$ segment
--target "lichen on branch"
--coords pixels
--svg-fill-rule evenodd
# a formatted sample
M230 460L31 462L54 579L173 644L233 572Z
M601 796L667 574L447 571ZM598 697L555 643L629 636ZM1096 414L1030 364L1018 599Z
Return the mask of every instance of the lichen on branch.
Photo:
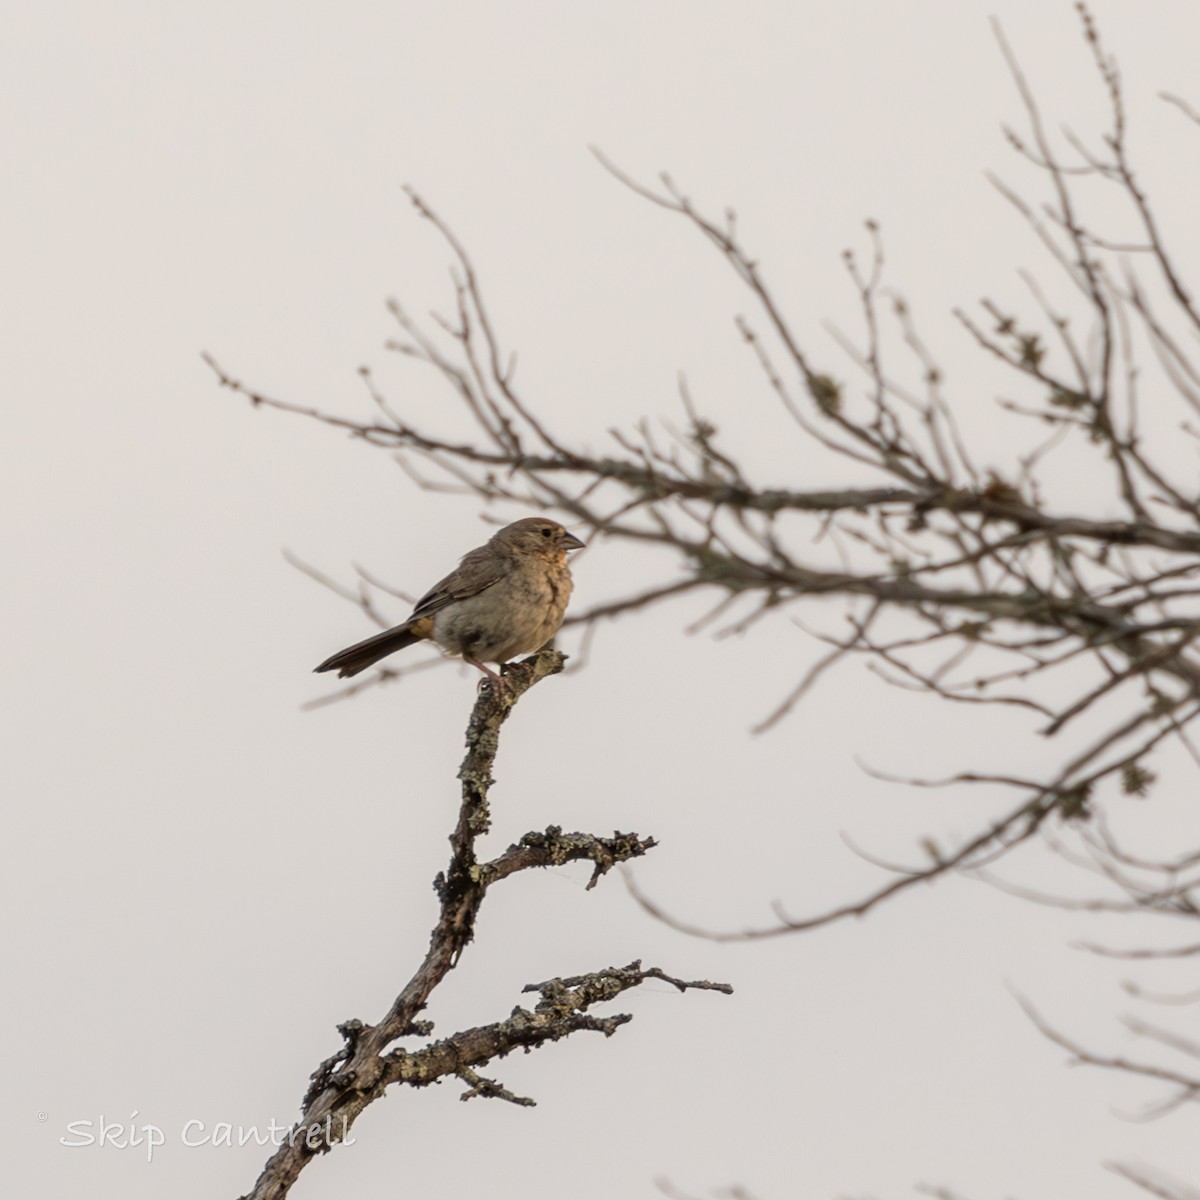
M527 869L587 860L594 864L590 889L613 866L645 854L656 842L632 833L601 837L584 833L564 833L558 826L528 833L493 859L480 861L477 844L490 826L489 796L501 728L522 696L536 684L562 671L566 656L555 650L544 650L504 670L505 688L482 685L466 733L466 754L459 771L462 795L447 867L434 881L441 908L426 956L383 1018L373 1026L353 1018L337 1027L345 1044L312 1072L298 1121L267 1163L253 1189L241 1200L281 1200L310 1160L344 1140L360 1113L394 1084L421 1087L447 1077L458 1077L470 1086L463 1097L486 1096L524 1105L533 1104L475 1070L518 1049L530 1050L584 1030L611 1035L632 1017L627 1013L594 1015L591 1009L650 979L666 980L680 989L732 991L728 984L680 981L639 963L529 986L542 997L532 1010L518 1007L502 1020L467 1029L414 1049L393 1045L402 1038L430 1038L434 1025L419 1017L439 983L453 969L474 937L477 913L492 886Z

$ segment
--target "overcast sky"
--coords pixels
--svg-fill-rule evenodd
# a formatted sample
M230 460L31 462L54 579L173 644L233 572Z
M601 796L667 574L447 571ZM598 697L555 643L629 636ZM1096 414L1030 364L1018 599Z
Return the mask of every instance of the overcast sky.
M564 431L599 446L609 427L678 415L677 372L752 458L798 487L829 468L773 441L770 400L731 324L748 303L728 270L694 232L626 192L596 164L590 144L645 180L665 169L710 212L736 205L744 237L812 346L834 361L822 318L853 319L839 254L880 220L893 278L912 299L950 375L983 415L991 397L946 313L985 294L1015 294L1015 268L1040 263L1035 243L983 177L989 168L1028 182L999 133L1020 111L987 20L997 12L1048 112L1090 132L1103 124L1103 101L1067 0L515 3L136 3L7 5L0 54L4 218L0 234L6 776L8 803L5 1115L12 1195L194 1198L238 1195L252 1185L265 1151L182 1144L185 1123L290 1124L312 1068L338 1047L337 1021L379 1019L424 952L457 798L455 774L476 677L453 663L341 705L301 711L333 687L311 666L369 631L363 616L286 565L284 548L345 579L354 561L417 593L490 533L478 501L421 493L383 453L217 390L200 351L270 394L356 416L369 411L357 368L371 364L398 403L434 422L451 402L434 378L386 353L389 295L421 314L448 301L447 251L401 192L412 183L470 245L525 389ZM1194 1123L1125 1121L1153 1092L1066 1065L1019 1011L1017 990L1078 1036L1121 1048L1119 971L1066 947L1097 932L1081 917L1034 909L967 882L913 894L859 924L743 947L690 940L649 920L614 876L589 893L582 868L517 877L488 897L475 944L430 1007L439 1034L507 1016L526 982L643 959L677 975L732 981L734 997L647 987L626 999L635 1020L609 1041L583 1035L489 1070L538 1108L458 1101L459 1085L394 1093L357 1123L357 1141L306 1170L296 1197L459 1196L482 1185L495 1197L653 1197L657 1178L696 1195L739 1183L761 1199L907 1195L923 1179L979 1200L1130 1196L1102 1163L1147 1161L1195 1179ZM908 704L852 672L766 737L750 735L816 650L786 622L723 642L684 635L699 600L602 627L583 671L542 684L517 709L499 752L493 847L546 825L658 837L635 877L673 912L727 929L767 922L774 898L801 914L838 903L880 880L838 837L895 855L925 832L961 833L974 813L870 779L855 762L934 775L999 731ZM1183 245L1195 253L1195 138L1158 90L1200 101L1195 0L1094 5L1130 93L1133 143ZM654 583L665 563L598 543L576 560L577 604ZM160 1150L62 1146L70 1123L130 1122L165 1131Z

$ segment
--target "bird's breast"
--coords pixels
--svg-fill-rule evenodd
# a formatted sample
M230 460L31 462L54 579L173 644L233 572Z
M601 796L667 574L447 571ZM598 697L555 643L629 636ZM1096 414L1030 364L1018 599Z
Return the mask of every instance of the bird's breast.
M533 652L547 643L560 628L572 587L570 576L565 566L518 562L506 575L481 593L455 602L438 613L434 622L433 638L448 652L486 661L506 662L519 655Z

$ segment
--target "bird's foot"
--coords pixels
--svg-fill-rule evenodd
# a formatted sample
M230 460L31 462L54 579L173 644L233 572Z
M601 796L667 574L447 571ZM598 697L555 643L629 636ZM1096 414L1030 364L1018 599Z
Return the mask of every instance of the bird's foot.
M500 674L490 668L480 661L463 657L465 661L475 667L483 673L484 677L478 685L481 690L485 689L499 696L509 693L511 689L506 679Z

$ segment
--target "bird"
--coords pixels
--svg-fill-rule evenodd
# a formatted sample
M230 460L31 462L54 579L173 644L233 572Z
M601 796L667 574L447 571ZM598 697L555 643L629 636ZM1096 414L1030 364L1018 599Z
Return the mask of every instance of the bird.
M506 687L503 677L484 663L495 662L501 669L512 657L541 649L559 630L573 586L566 555L586 544L552 519L529 516L502 527L484 544L463 555L457 568L437 583L419 600L406 621L336 653L315 668L316 674L336 670L340 678L352 677L382 659L421 640L428 640L482 672L500 692Z

